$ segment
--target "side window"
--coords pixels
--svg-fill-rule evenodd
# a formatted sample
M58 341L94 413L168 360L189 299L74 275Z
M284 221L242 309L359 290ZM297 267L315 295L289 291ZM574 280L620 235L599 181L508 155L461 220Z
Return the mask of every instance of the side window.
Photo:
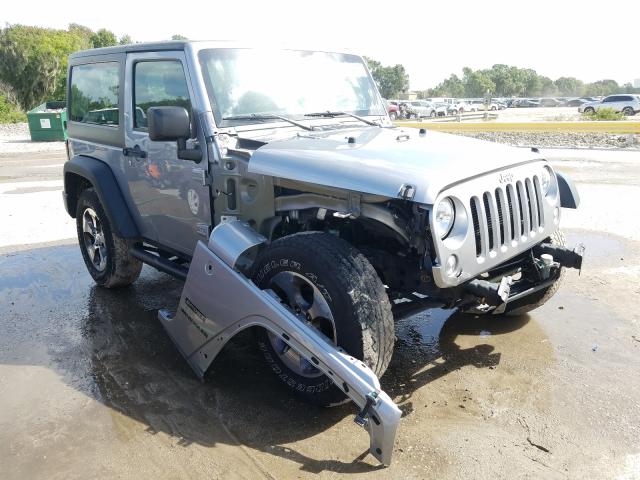
M605 104L606 103L610 103L619 101L619 97L617 96L611 96L604 99Z
M134 67L134 128L147 129L147 111L150 107L163 106L182 106L191 114L191 107L185 75L181 62L172 60L168 61L150 61L138 62Z
M119 64L115 61L74 66L71 70L71 84L70 121L109 126L118 126L119 122L118 96L119 92Z

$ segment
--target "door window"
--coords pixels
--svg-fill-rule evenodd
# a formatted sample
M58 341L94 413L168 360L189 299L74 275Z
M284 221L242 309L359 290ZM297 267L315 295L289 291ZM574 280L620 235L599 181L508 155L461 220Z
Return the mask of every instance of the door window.
M119 120L118 98L119 94L119 65L116 61L73 66L71 70L70 121L109 126L118 126Z
M150 107L167 106L176 106L185 107L191 116L191 106L186 79L181 62L172 60L168 61L152 61L138 62L134 68L134 128L147 130L147 112Z

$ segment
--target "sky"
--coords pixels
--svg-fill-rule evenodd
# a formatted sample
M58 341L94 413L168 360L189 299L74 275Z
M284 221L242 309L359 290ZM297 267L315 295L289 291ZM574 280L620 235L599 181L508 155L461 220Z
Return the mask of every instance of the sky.
M399 63L404 65L410 77L411 89L418 90L433 87L452 73L461 74L463 67L489 68L497 62L532 69L553 79L563 76L573 76L588 82L608 78L623 84L640 78L640 0L610 0L605 2L589 0L483 1L400 0L383 2L375 0L269 1L252 0L163 2L139 0L98 2L85 0L43 1L4 1L0 13L0 24L24 24L66 29L69 23L78 23L94 29L106 28L119 35L129 34L134 41L168 40L175 33L196 40L245 40L259 45L286 42L288 46L314 47L325 50L345 50L375 58L386 65Z

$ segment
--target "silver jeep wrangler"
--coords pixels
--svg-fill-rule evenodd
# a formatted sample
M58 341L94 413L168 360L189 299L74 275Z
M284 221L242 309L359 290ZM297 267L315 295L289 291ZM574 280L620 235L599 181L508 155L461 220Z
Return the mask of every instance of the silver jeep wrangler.
M205 266L194 267L196 248L235 250L255 232L259 248L229 264L261 290L270 292L297 320L380 376L390 363L394 345L394 319L428 308L441 307L487 314L508 315L526 313L547 301L557 291L564 267L581 268L582 252L567 248L559 227L561 207L576 208L580 200L570 180L553 169L537 150L518 149L432 131L394 126L363 59L357 55L318 51L260 49L219 42L168 42L88 50L70 56L68 80L68 160L64 166L65 204L70 215L76 218L79 243L87 268L97 284L108 288L125 286L136 280L144 263L182 279L203 278L192 289L222 312L230 312L246 301L221 282L205 288ZM337 387L330 370L292 347L288 333L256 327L257 341L266 361L287 388L313 402L327 406L342 402L349 389ZM207 340L216 337L208 331L206 308L183 296L179 309ZM215 232L227 225L237 225L224 234Z

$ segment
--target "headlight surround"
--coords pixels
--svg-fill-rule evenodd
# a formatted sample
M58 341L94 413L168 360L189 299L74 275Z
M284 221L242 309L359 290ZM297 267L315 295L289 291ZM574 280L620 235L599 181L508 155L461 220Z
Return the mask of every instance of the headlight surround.
M549 192L551 186L552 180L552 175L549 167L545 166L542 171L540 180L541 182L541 186L543 194L546 196Z
M453 201L447 197L439 201L434 210L434 217L433 221L434 225L435 233L442 239L446 238L451 231L454 224L455 216L455 209Z

